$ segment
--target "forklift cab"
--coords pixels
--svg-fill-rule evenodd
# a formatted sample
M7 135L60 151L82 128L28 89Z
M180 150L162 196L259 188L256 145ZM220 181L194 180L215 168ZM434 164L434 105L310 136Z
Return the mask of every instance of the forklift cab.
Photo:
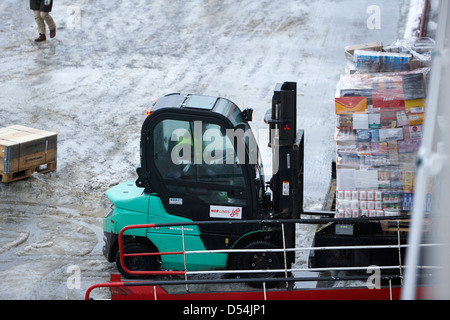
M179 269L187 263L189 268L200 270L228 268L233 269L280 269L286 262L294 260L294 253L290 252L284 256L278 252L262 252L258 254L250 254L244 249L276 249L295 246L295 226L291 224L284 226L274 223L281 219L298 219L302 211L303 169L303 130L296 131L296 84L287 82L276 86L272 102L272 108L265 118L270 130L270 145L272 149L272 176L269 183L265 181L258 146L249 124L252 117L252 109L242 111L232 102L223 98L178 93L166 95L155 102L142 126L140 150L141 166L137 170L136 186L128 182L109 189L106 195L115 206L104 219L104 229L105 239L104 254L111 263L115 259L119 270L127 277L127 272L123 270L118 248L118 234L125 226L136 225L194 222L195 228L191 228L183 239L191 250L243 249L228 253L212 253L206 259L194 254L185 263L180 256L162 255L160 268ZM160 252L178 252L183 229L175 227L152 227L145 230L139 229L125 235L122 242L124 253ZM148 256L126 260L130 270L154 270L159 268L157 258ZM266 192L266 186L270 186L271 193Z
M265 183L257 143L248 122L251 118L252 111L248 109L242 112L234 103L224 98L176 93L164 96L156 101L142 127L141 146L141 167L137 171L139 176L136 182L137 186L145 188L146 193L156 193L160 198L166 212L172 215L186 218L193 221L211 221L225 219L258 220L263 219L262 201ZM217 245L207 245L212 242L224 243L219 234L229 237L234 233L236 237L248 231L251 226L237 225L226 229L221 225L206 225L201 227L202 238L206 248L217 248Z

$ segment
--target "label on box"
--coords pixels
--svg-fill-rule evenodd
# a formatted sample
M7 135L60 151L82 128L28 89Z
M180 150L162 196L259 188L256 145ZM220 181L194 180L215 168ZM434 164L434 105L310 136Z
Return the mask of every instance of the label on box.
M375 191L375 201L381 201L382 199L382 191Z
M408 139L410 140L398 141L398 152L405 153L409 153L416 152L419 150L421 143L421 139Z
M372 155L386 155L388 154L387 143L372 143L371 146L371 151Z
M345 192L344 190L344 199L347 200L351 200L351 191L346 190Z
M397 126L405 126L409 124L408 118L405 112L406 111L398 111L396 112L397 122Z
M360 196L360 200L364 200L363 201L367 200L367 192L365 191L361 191L359 192Z
M343 128L348 128L349 130L353 130L353 116L351 113L350 115L342 114L343 115L338 115L338 127L342 129Z
M413 100L406 100L405 103L405 107L406 113L423 113L425 112L426 100L424 99L415 99Z
M397 111L382 111L381 114L381 128L396 128L397 126Z
M423 123L424 119L424 114L412 114L408 116L409 124L411 126L417 125L421 125Z
M354 130L361 129L369 129L369 119L368 114L364 113L362 114L353 114L353 128Z
M358 145L358 153L357 151L358 156L371 155L372 153L371 147L371 143L367 142L359 142Z
M371 129L377 129L381 128L381 122L380 113L372 113L368 114L368 127Z
M402 210L404 211L408 211L412 210L413 206L413 202L414 194L412 193L404 193L402 197Z
M360 201L360 209L363 210L367 210L367 201Z
M398 150L398 144L396 140L392 141L388 141L388 146L389 160L391 165L395 165L398 164L399 159Z
M344 218L351 218L352 216L352 209L345 209Z
M401 128L392 128L388 129L380 129L379 132L379 138L380 142L385 142L393 140L403 140L403 129Z
M370 189L377 188L378 186L378 175L377 170L356 170L354 175L356 188L363 189Z
M404 132L404 136L405 140L408 139L421 139L422 137L422 127L421 125L417 125L411 126L408 125L403 127Z
M404 171L403 174L403 189L405 193L411 193L413 192L413 188L415 176L415 172L409 171Z
M375 201L375 210L382 210L383 208L383 202L381 201Z
M372 131L370 130L357 130L356 133L356 141L359 142L370 142L372 139Z

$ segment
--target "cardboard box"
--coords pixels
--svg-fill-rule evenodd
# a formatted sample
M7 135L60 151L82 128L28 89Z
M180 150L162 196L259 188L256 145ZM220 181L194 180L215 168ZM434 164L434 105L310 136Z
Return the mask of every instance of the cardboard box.
M377 90L372 92L373 108L382 111L400 111L405 110L405 104L403 91L400 87L395 89L385 89Z
M367 98L365 97L338 97L340 98L335 98L335 112L339 115L344 114L365 113L367 109Z
M411 114L424 113L426 108L426 100L424 99L416 99L412 100L406 100L405 103L405 110L407 114Z
M57 133L17 125L0 129L0 173L5 174L11 174L23 170L36 167L47 164L51 162L56 162L57 152Z
M409 125L411 126L415 126L423 124L424 120L424 114L410 114L409 116L408 114Z
M402 80L405 100L424 99L426 98L426 92L425 81L423 73L410 73L408 74L402 75Z
M380 122L381 128L385 129L388 128L396 128L397 126L397 112L399 111L388 111L383 110L380 114Z
M416 61L409 55L391 52L382 52L382 47L374 49L378 44L369 44L346 47L347 66L346 72L349 68L349 62L357 73L341 75L336 91L335 104L337 134L335 135L337 156L337 195L345 199L345 192L340 190L354 190L359 192L359 209L362 216L396 215L411 210L412 196L414 185L417 153L421 143L426 109L426 70L407 71ZM352 200L344 200L341 209L340 216L354 216L350 211L355 209Z
M361 96L368 97L369 100L371 97L373 86L373 80L372 75L368 74L351 74L353 75L346 74L342 74L340 77L338 89L339 94L341 97L352 96Z
M344 51L346 62L347 68L349 73L353 73L356 69L356 67L354 61L353 62L354 54L355 50L359 50L378 51L383 51L383 43L381 42L373 42L375 43L362 44L352 45L345 47L345 51Z
M372 42L374 43L362 44L352 45L345 47L345 53L349 55L353 56L355 50L359 50L378 51L383 51L383 43L381 42Z

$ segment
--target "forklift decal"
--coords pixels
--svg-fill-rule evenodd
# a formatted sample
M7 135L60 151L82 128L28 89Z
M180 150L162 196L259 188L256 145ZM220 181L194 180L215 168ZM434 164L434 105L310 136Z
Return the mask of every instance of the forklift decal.
M236 219L242 219L242 207L219 206L218 206L212 205L210 207L210 217L213 218L217 218Z

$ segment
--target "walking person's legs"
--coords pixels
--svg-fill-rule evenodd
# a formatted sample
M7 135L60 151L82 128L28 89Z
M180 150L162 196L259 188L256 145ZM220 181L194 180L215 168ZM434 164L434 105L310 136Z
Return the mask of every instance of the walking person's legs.
M42 12L41 10L40 15L41 17L46 23L49 28L50 32L50 36L51 38L55 37L56 33L56 25L53 19L49 13L47 12Z
M38 10L34 10L34 15L37 26L38 27L39 37L35 39L36 42L45 41L46 39L46 34L45 36L46 30L44 20L41 16L41 12Z
M46 39L46 24L45 26L46 23L50 31L50 36L51 38L55 37L56 33L56 25L53 19L49 13L37 10L34 10L34 16L38 27L39 37L34 40L38 42L47 40Z

